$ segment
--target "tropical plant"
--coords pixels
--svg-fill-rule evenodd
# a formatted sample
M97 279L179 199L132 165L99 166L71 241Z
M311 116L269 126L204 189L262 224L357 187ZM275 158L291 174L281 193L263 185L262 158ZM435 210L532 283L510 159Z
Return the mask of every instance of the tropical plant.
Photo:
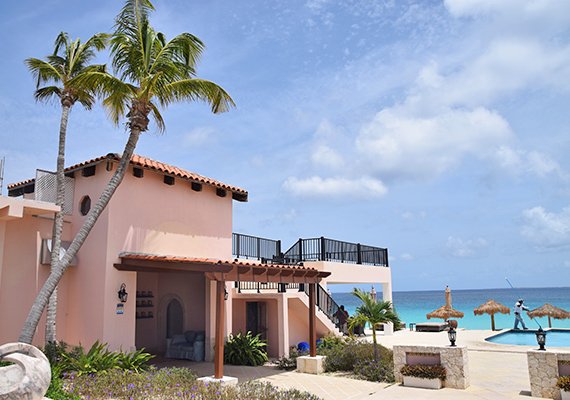
M400 326L400 319L393 309L391 302L387 301L376 301L369 293L354 287L352 294L362 301L362 304L356 309L356 313L350 321L349 328L352 329L356 326L363 326L368 323L372 328L372 332L374 351L374 359L378 360L378 349L376 333L376 329L380 324L390 322L394 324L394 326Z
M266 341L261 340L259 334L254 336L249 330L244 336L240 331L235 335L230 334L228 339L224 347L224 361L229 364L238 365L260 366L269 360L265 349L267 345Z
M285 370L292 370L296 369L297 365L297 358L305 353L300 353L293 345L289 351L289 356L284 356L276 360L276 364L278 369Z
M182 33L168 42L163 34L154 30L149 23L149 14L154 8L150 0L126 0L125 4L116 19L115 30L111 38L111 48L112 64L118 77L99 71L90 71L75 82L88 87L95 86L98 93L104 97L103 104L112 120L117 125L124 116L128 122L129 136L117 168L97 202L90 211L65 254L53 269L37 296L25 322L19 340L26 343L31 343L33 336L49 297L61 279L70 262L79 250L124 177L140 135L148 129L151 115L160 131L166 127L158 106L165 107L175 102L200 100L210 104L213 113L225 112L235 105L230 96L218 85L209 81L196 78L196 64L204 48L203 43L196 37L188 33Z
M119 368L120 364L119 360L120 356L119 353L109 351L107 344L103 344L96 341L86 354L80 346L80 351L75 354L65 353L67 352L62 353L61 369L63 372L74 371L79 376L86 374L90 374L107 371L111 369Z
M441 365L435 365L418 364L414 365L404 365L400 371L402 375L407 376L411 376L419 378L430 379L441 379L443 382L446 378L446 369Z
M90 71L97 71L104 72L105 65L88 65L95 56L95 50L102 50L105 46L108 35L104 34L96 34L83 43L78 39L71 41L66 32L62 32L56 37L53 53L45 60L30 58L25 61L30 71L36 80L36 87L35 96L36 100L44 102L55 99L59 100L61 108L56 176L56 205L60 206L60 210L56 212L52 231L51 266L55 266L60 259L61 239L63 228L64 203L65 187L64 182L65 146L68 120L70 112L75 103L79 101L87 110L91 109L95 102L94 89L93 82L77 82L78 78ZM45 343L56 342L57 286L50 297L47 310Z
M570 376L560 376L557 381L557 387L564 391L570 392Z
M149 353L146 353L142 347L141 349L127 353L118 353L118 366L120 369L132 371L137 372L137 373L148 369L149 367L148 362L156 356Z
M359 372L357 365L359 362L370 361L384 366L388 369L393 367L393 352L390 350L380 345L378 347L378 356L374 359L374 348L373 344L365 341L361 341L353 337L343 338L343 342L330 348L320 348L319 353L326 356L324 364L325 372L346 371L354 372L359 376ZM386 380L390 381L390 377L387 375Z

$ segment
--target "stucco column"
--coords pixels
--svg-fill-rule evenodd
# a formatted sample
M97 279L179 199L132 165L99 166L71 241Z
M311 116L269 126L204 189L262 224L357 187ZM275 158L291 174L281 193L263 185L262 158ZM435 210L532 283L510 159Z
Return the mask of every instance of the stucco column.
M391 282L385 282L387 283L382 283L382 292L383 300L386 301L392 302L392 286Z
M225 285L226 292L228 293L227 299L225 302L225 338L229 337L229 334L233 332L232 320L233 308L232 289L234 282L226 282Z
M214 355L213 349L215 337L215 309L216 282L208 279L206 279L205 286L206 284L205 297L206 316L205 327L205 361L213 361Z
M279 331L278 340L278 351L280 357L289 357L289 326L288 303L288 299L287 294L281 294L278 298L278 303L277 307L278 309L278 326L280 327Z
M0 287L2 283L2 273L4 261L3 258L5 238L5 230L6 222L0 220Z

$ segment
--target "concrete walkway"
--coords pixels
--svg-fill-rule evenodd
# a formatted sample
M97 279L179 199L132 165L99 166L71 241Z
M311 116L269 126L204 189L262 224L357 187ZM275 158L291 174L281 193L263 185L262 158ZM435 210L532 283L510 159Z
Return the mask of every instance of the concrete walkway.
M392 399L531 399L526 353L528 349L520 346L505 346L484 342L484 338L491 335L492 331L469 331L459 330L458 335L458 345L466 345L468 349L471 386L465 390L444 388L440 390L430 390L405 387L397 384L374 383L331 374L313 375L282 371L270 366L257 367L225 366L225 375L237 377L240 382L255 379L269 382L281 388L294 388L312 393L325 400ZM389 348L396 344L449 345L446 332L435 333L400 331L391 336L378 335L379 342ZM165 360L170 366L183 366L192 369L200 376L213 375L213 364ZM159 360L158 367L162 364ZM370 340L369 336L364 340Z

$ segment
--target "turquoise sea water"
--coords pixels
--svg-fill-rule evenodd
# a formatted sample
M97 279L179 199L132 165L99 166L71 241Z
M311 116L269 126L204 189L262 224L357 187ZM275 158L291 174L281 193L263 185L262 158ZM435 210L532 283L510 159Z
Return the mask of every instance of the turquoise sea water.
M495 314L496 329L512 328L514 324L514 318L512 310L517 299L521 297L525 300L524 304L530 309L537 308L547 303L570 311L570 287L561 288L537 288L466 290L452 290L452 306L456 309L465 313L464 318L458 320L460 327L471 329L491 329L490 315L475 316L472 310L490 299L494 300L511 308L511 314ZM417 323L427 321L426 314L440 307L445 304L445 297L444 290L436 291L423 291L393 292L393 303L402 321L409 323L413 322ZM360 301L350 293L332 293L333 297L338 304L344 304L350 315L354 313ZM570 319L562 320L552 319L552 326L558 328L570 328ZM527 327L534 329L538 327L537 323L530 319L524 313L523 317ZM544 327L548 326L547 318L539 318L538 322ZM378 298L381 298L381 293L378 293Z

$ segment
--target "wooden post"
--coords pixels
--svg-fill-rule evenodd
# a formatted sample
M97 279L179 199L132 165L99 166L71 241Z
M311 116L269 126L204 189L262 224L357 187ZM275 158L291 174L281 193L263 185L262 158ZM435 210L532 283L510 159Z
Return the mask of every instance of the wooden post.
M214 361L215 367L214 378L219 379L223 378L224 348L224 332L225 310L225 301L224 297L225 293L225 281L216 281L216 314L215 337L215 350Z
M310 283L309 286L309 335L310 357L316 357L316 318L315 295L315 289L316 283Z

